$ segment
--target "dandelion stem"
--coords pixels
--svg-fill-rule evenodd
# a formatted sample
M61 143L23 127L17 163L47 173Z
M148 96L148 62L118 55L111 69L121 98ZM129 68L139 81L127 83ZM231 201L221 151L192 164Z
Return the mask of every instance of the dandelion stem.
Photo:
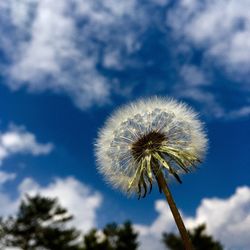
M180 214L177 208L171 193L169 188L163 175L162 171L160 170L157 176L158 177L157 180L159 187L161 188L165 195L170 208L174 218L179 231L185 247L185 250L193 250L193 247L188 235L187 231L184 224Z

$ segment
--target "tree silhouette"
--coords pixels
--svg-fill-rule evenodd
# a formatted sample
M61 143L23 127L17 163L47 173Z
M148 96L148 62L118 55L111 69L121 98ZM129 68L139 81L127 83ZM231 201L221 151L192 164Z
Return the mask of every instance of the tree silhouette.
M117 224L115 223L109 223L111 224L107 224L103 230L104 238L103 242L107 242L108 247L110 247L107 249L116 249L117 244L118 240L118 231L119 229Z
M105 237L105 239L99 240L98 234L96 229L92 229L89 233L84 236L84 245L83 250L110 250L112 249L109 244L109 243Z
M223 250L223 248L221 244L217 241L215 241L212 237L208 235L204 232L206 228L205 224L203 224L190 231L189 232L190 238L193 244L195 250ZM172 233L168 234L167 233L163 233L163 241L165 245L168 249L175 250L184 250L184 246L180 237Z
M61 207L58 203L56 199L45 198L38 195L34 197L27 196L21 203L16 217L10 217L5 220L1 219L0 223L1 233L1 241L2 245L15 247L19 247L24 250L46 249L51 250L77 250L80 249L76 240L80 234L73 228L69 228L65 225L72 219L72 215L68 215L67 210Z
M118 233L117 250L135 250L137 249L139 244L138 243L137 241L138 233L134 232L131 222L127 221L119 228Z
M102 236L98 238L97 232L96 230L92 230L87 234L84 237L84 250L135 250L138 248L138 244L137 239L138 235L133 229L131 222L127 221L123 225L119 226L115 223L107 224L101 232Z

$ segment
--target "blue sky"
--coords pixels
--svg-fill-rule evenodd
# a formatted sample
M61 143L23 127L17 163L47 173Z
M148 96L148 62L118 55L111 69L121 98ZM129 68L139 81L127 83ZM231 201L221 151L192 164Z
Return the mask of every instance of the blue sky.
M97 173L93 148L98 131L112 112L121 105L140 98L154 95L169 96L186 102L196 110L205 124L209 139L209 151L205 161L196 172L182 177L183 185L172 182L171 187L187 225L191 227L205 221L209 231L229 249L248 249L250 224L249 218L250 208L249 154L250 116L250 21L248 0L232 1L221 0L217 2L188 0L173 1L163 0L141 1L137 0L117 1L113 0L91 1L72 0L66 1L11 0L0 3L0 200L3 205L0 209L2 217L15 212L22 196L27 192L33 194L39 192L45 195L57 197L75 216L74 225L86 232L92 227L101 227L111 221L121 222L130 218L141 233L142 249L162 249L161 245L154 245L160 238L162 231L176 231L171 215L156 188L150 196L143 200L129 199L105 184L101 176Z

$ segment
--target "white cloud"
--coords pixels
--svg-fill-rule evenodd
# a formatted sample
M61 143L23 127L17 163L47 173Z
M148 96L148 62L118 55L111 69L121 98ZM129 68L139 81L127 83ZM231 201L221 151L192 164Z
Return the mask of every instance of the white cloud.
M0 216L4 216L3 217L14 214L16 212L19 202L19 200L12 200L12 199L9 194L9 193L4 190L4 184L5 186L6 182L11 181L15 179L16 175L15 173L9 173L2 171L0 171L0 204L4 204L4 205L0 207Z
M234 110L230 112L229 111L228 118L231 119L235 119L243 117L249 117L250 115L250 106L245 106L238 109L239 110Z
M4 217L15 214L17 210L20 201L18 200L20 199L12 199L8 192L4 191L3 188L2 184L1 182L0 191L0 203L5 205L0 207L0 216Z
M185 85L184 84L180 84L175 87L175 95L181 98L190 99L194 101L199 105L199 109L201 113L208 117L219 118L221 118L226 119L224 118L232 119L236 117L229 117L227 113L224 108L214 94L208 91L202 89L197 86L190 86L189 84Z
M69 213L74 215L73 225L85 232L94 227L95 227L97 223L96 218L96 210L101 206L102 197L100 193L91 191L89 187L72 177L65 178L67 179L56 178L52 183L45 187L42 187L33 180L28 178L25 179L20 186L19 189L21 194L27 193L31 195L40 194L47 197L57 197L59 201L62 206L68 209Z
M172 215L166 202L162 200L157 200L155 203L155 209L158 213L159 215L158 216L152 224L147 226L145 225L136 225L135 227L140 233L140 240L141 244L140 249L143 250L149 250L153 249L157 250L161 250L165 249L165 248L161 241L162 239L162 233L165 232L170 232L175 231L175 225L173 220Z
M250 243L249 235L250 227L250 187L245 186L237 188L234 194L227 198L204 198L196 210L195 216L187 216L182 214L187 228L192 228L205 222L207 226L207 233L213 235L214 238L218 240L229 250L235 249L248 250ZM3 190L3 183L0 190L0 202L5 205L0 207L0 215L5 216L16 213L19 204L25 193L32 195L39 194L49 197L57 197L60 203L68 209L69 213L74 215L74 220L72 224L84 232L86 232L90 229L97 226L98 217L97 216L97 211L100 207L102 203L102 195L71 176L66 178L56 178L46 186L42 186L31 178L25 178L18 187L18 194L17 198L12 198L8 193ZM140 233L139 239L141 244L139 249L148 250L154 249L157 250L165 250L161 240L163 232L178 232L169 208L165 200L157 200L155 203L155 208L158 214L155 220L150 225L141 224L137 224L136 228Z
M9 247L5 248L5 250L23 250L21 248L15 247Z
M30 28L26 31L30 37L30 40L19 41L17 49L18 54L10 70L10 76L12 79L12 88L17 88L23 85L28 85L29 89L34 91L47 89L52 91L65 93L75 100L75 104L81 108L87 107L94 102L101 104L107 101L109 94L109 86L106 81L96 70L96 55L92 55L91 51L80 51L77 47L76 43L80 32L76 28L74 18L66 12L70 6L69 1L62 1L58 2L45 0L41 1L36 4L36 13L34 18L31 22ZM29 7L31 3L26 3Z
M0 30L0 46L11 63L4 70L9 79L7 83L13 90L25 86L32 91L43 91L48 90L68 95L79 108L84 109L94 104L101 105L109 101L112 89L112 85L98 69L98 65L103 63L103 67L119 69L123 66L124 60L123 53L130 53L138 48L137 38L140 33L140 28L146 24L142 9L136 8L137 0L119 1L112 0L96 1L67 0L55 1L46 0L42 1L34 0L10 0L1 4L0 21L4 24ZM6 26L12 26L14 32L6 32ZM137 30L133 27L132 23L137 24Z
M182 83L174 86L175 92L178 96L190 99L198 104L202 112L209 117L213 117L223 119L236 119L249 116L249 109L246 103L246 95L250 90L249 86L250 66L250 14L249 16L250 2L247 0L238 0L240 1L228 0L213 1L207 0L203 1L193 0L180 0L167 10L167 26L171 28L173 36L179 40L179 50L186 55L191 56L192 61L198 55L200 67L190 64L182 65L180 72ZM224 92L223 87L229 90L236 91L231 87L233 81L235 84L234 88L239 92L235 96L231 98L231 103L237 102L238 95L242 95L242 102L241 106L235 107L230 110L223 103L224 99L222 95ZM223 76L230 77L227 86L222 85L228 80L223 80ZM200 51L193 54L194 49ZM214 69L222 74L215 73ZM182 52L180 48L186 48Z
M160 23L160 19L156 21L150 10L168 5L170 0L152 0L144 4L137 0L118 1L114 0L85 0L64 0L58 1L42 0L11 0L0 2L0 23L0 48L8 64L0 64L1 71L7 79L4 83L14 90L24 87L30 92L49 91L68 96L78 108L85 109L94 105L103 105L110 102L113 93L125 96L127 86L119 82L119 78L112 78L111 74L106 74L107 70L126 70L126 66L138 68L137 60L133 53L139 50L143 45L143 37L146 37L148 28L152 27L152 23ZM187 48L186 43L191 44L190 51L193 45L205 52L200 64L221 65L236 79L241 82L248 82L249 77L245 77L243 81L241 76L249 75L250 57L250 18L248 14L249 0L232 1L212 1L182 0L168 7L167 22L177 36L182 37L180 46ZM190 87L207 87L211 83L207 78L206 67L198 67L188 64L181 67L180 74L184 83ZM222 109L225 115L228 111L223 109L223 104L216 102L204 108L208 110L211 106L217 106L217 110ZM191 98L193 91L212 96L211 92L207 94L201 90L191 89L187 94ZM249 85L242 83L241 87L249 89ZM133 89L133 84L128 87ZM216 112L216 117L221 117ZM0 151L0 156L5 153ZM159 26L154 29L163 28ZM135 85L144 83L134 83Z
M151 1L160 6L166 6L169 2L169 0L151 0Z
M196 211L196 216L193 218L186 218L187 225L191 225L190 226L204 222L207 224L207 229L209 233L213 234L216 238L220 239L223 244L227 247L231 249L243 249L248 250L250 243L248 232L250 231L250 188L246 186L237 188L235 193L230 197L226 199L221 199L217 198L207 199L207 198L202 200L201 204Z
M53 143L39 143L37 140L35 135L29 132L23 127L19 126L11 125L8 130L4 132L0 132L0 164L6 158L12 155L17 154L31 154L35 156L48 154L52 151L53 147Z
M207 226L207 232L212 235L224 245L228 250L237 249L245 250L249 249L250 241L249 237L250 225L250 187L244 186L236 189L236 192L228 198L223 199L219 198L204 198L199 206L196 210L196 215L193 217L183 215L187 228L192 228L205 222ZM159 214L155 221L149 226L141 225L137 225L137 229L141 232L141 238L144 242L141 249L150 250L156 242L160 240L162 236L162 232L167 232L176 231L176 227L173 220L170 210L165 201L159 199L155 204L156 210ZM162 250L164 249L160 244L156 249Z
M9 173L2 171L0 171L0 188L1 186L1 185L5 183L14 179L15 179L16 175L15 173Z
M213 63L217 64L219 63L224 65L229 72L237 72L241 74L249 74L250 58L250 14L249 16L250 2L247 0L241 0L237 1L231 0L210 1L186 0L181 0L174 8L169 11L167 21L168 25L172 27L176 35L183 36L188 41L199 48L201 47L206 50L206 55L213 59Z
M207 80L205 75L203 71L201 69L194 65L183 65L180 71L180 74L184 81L188 86L189 87L202 85L206 85L209 84L208 80Z
M181 98L190 99L196 102L199 106L200 112L206 116L220 119L229 120L233 120L237 119L246 118L250 116L250 106L247 105L238 107L234 109L228 110L222 105L217 95L214 93L208 90L202 89L200 85L193 85L192 87L192 83L189 83L185 84L180 84L176 85L174 91L176 96L180 97Z
M19 191L18 197L15 199L11 199L9 195L5 191L0 190L0 202L5 205L0 207L0 216L7 216L15 213L21 200L24 196L26 194L32 195L39 194L43 196L54 198L58 198L59 203L68 210L69 214L75 215L73 219L72 224L84 232L86 232L90 229L97 226L97 210L101 205L102 201L102 197L100 193L95 191L92 191L91 188L80 182L72 177L68 177L64 179L58 177L52 182L46 186L41 186L31 178L27 178L23 180L18 189Z

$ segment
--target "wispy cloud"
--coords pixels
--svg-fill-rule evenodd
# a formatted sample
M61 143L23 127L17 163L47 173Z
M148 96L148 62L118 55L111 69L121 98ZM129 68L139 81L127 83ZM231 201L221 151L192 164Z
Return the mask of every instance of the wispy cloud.
M16 178L16 174L14 173L10 173L2 171L0 171L0 185L4 185L3 184Z
M250 19L249 12L250 4L248 0L230 1L225 0L213 2L211 1L181 0L175 7L168 12L168 25L172 27L176 35L183 37L188 42L198 47L205 49L207 56L211 57L211 58L215 64L223 64L230 72L242 74L242 73L249 74L250 58Z
M184 83L190 88L198 86L202 85L201 86L210 84L210 83L202 69L197 66L193 65L191 65L185 64L187 65L183 65L180 70L180 75L182 78Z
M216 118L224 118L228 117L229 118L226 114L225 108L221 105L221 103L217 100L215 95L212 93L203 89L195 87L194 88L181 85L178 85L175 91L177 96L182 98L189 99L190 99L200 106L199 107L200 112L206 116Z
M152 2L156 4L161 6L165 6L169 4L170 1L168 0L151 0Z
M39 143L37 140L35 135L29 132L25 129L25 127L13 125L10 125L7 131L0 131L0 164L1 164L3 160L15 154L30 154L35 156L42 155L46 155L50 153L53 149L53 144L51 143Z
M136 11L137 0L131 0L118 2L113 0L95 1L63 0L59 2L46 0L42 1L32 0L12 0L1 4L1 24L5 23L0 30L0 44L10 64L5 69L5 74L10 80L6 82L13 90L25 86L32 91L41 91L48 90L65 94L71 97L73 101L79 108L84 109L94 104L101 105L108 102L112 91L112 81L108 80L98 69L98 65L108 68L120 69L124 63L123 54L130 53L136 49L138 45L136 39L139 34L140 25L144 25L140 19L141 12L139 7ZM15 32L7 31L7 26L11 26ZM136 31L132 24L137 24Z
M232 1L223 0L214 2L210 1L182 0L175 3L167 12L167 19L166 24L171 29L171 33L177 41L177 47L185 49L183 53L190 58L185 64L180 66L180 77L183 82L177 84L174 88L177 95L191 100L198 104L204 114L214 118L231 119L237 119L249 116L247 101L247 95L250 91L249 85L250 67L250 19L249 12L250 4L248 0ZM237 95L232 95L231 104L236 104L229 109L223 101L224 100L225 90L233 92L237 91ZM226 77L227 84L223 83L222 75ZM237 101L238 95L242 96L241 101ZM195 58L198 54L198 65Z
M250 115L250 106L245 106L241 107L241 108L237 110L233 110L228 114L228 118L231 119L235 119L243 117L249 117Z
M143 3L137 0L118 1L112 0L93 1L67 0L56 1L20 0L1 1L0 25L1 72L5 77L3 82L14 90L25 88L30 92L38 92L49 91L68 96L79 109L86 109L96 105L100 106L111 102L115 93L125 97L129 89L132 97L138 94L133 91L141 86L140 96L150 93L154 94L168 90L168 94L192 100L201 107L201 111L213 118L225 118L230 111L223 102L224 87L230 90L234 88L243 96L250 92L249 84L250 50L250 18L248 14L249 0L231 1L224 0L215 2L207 1L183 0L170 4L169 0L153 0ZM155 57L149 53L151 42L153 49L160 44L164 55ZM247 105L244 96L240 103L235 100L235 109L238 113ZM227 77L226 81L230 81L226 87L217 78L217 72ZM246 116L248 112L241 112L241 116L231 115L231 120ZM159 65L163 70L153 79L150 72L158 72ZM153 43L154 33L159 35L159 43ZM145 79L152 78L152 83L148 83L145 89ZM166 76L170 68L174 70L170 72L171 83ZM176 59L180 52L181 58ZM201 102L202 96L206 98Z

